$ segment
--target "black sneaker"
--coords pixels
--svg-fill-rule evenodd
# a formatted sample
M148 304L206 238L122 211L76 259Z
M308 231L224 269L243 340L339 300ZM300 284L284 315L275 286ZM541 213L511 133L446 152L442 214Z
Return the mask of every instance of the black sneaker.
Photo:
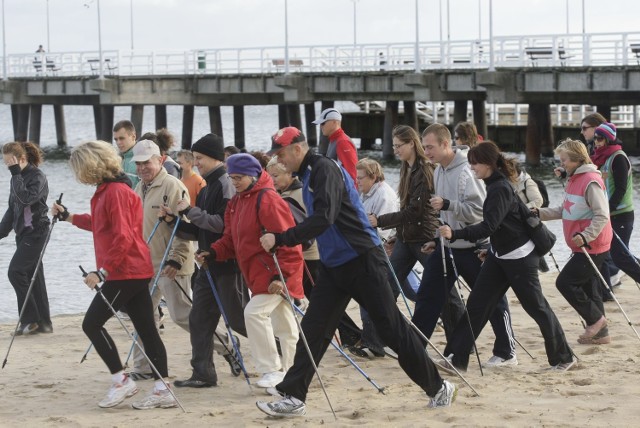
M26 335L30 335L38 333L38 329L39 327L38 323L30 323L26 324L21 324L17 331L11 335L19 336Z
M51 324L47 323L41 323L38 325L37 332L42 333L53 333L53 329Z
M230 370L233 376L238 377L242 372L242 367L240 364L239 360L235 351L235 349L232 349L232 353L223 355L224 358L228 363L230 367Z

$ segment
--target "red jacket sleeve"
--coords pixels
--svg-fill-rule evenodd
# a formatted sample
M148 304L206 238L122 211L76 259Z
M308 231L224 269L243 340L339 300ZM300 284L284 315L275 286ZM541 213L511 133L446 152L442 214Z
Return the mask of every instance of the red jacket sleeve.
M339 140L336 144L336 151L338 159L343 167L352 178L354 183L356 183L356 165L358 161L356 149L352 143L346 140Z
M73 214L72 224L81 229L89 231L92 231L92 219L90 214Z
M223 261L236 258L235 250L231 233L231 227L234 223L231 217L231 210L235 204L234 198L227 204L224 215L224 226L223 236L212 244L211 248L215 253L215 259L218 261Z

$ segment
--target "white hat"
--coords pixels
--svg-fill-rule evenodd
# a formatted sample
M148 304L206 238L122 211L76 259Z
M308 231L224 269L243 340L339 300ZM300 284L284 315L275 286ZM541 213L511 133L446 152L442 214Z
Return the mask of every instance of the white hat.
M133 155L132 160L135 162L145 162L152 158L154 155L159 157L161 156L159 148L157 144L150 140L142 140L137 142L133 148Z
M320 125L324 123L329 120L335 120L342 121L342 115L336 109L332 108L328 108L328 109L323 110L318 118L314 121L312 123L316 125Z

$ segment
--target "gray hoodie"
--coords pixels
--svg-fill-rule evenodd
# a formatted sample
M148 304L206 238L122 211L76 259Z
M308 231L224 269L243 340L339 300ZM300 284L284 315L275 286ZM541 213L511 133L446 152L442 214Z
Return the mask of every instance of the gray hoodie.
M455 155L451 163L446 167L439 165L435 168L434 177L435 195L441 197L446 200L443 208L440 212L440 218L454 230L463 228L481 222L483 218L483 204L486 197L486 189L482 180L477 179L471 170L467 158L468 146L457 146L453 148ZM463 249L476 247L476 243L459 239L449 244L453 248ZM486 238L482 243L487 242Z

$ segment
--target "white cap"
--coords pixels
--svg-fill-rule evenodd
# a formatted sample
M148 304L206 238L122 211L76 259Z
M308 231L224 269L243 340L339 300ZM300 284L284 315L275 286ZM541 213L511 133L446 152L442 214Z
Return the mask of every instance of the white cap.
M137 142L133 148L133 155L132 160L135 162L145 162L152 158L154 155L159 157L161 156L159 148L157 144L150 140L142 140Z
M342 116L340 112L333 108L328 108L321 112L320 116L314 121L312 123L316 125L320 125L324 123L329 120L335 120L342 121Z

